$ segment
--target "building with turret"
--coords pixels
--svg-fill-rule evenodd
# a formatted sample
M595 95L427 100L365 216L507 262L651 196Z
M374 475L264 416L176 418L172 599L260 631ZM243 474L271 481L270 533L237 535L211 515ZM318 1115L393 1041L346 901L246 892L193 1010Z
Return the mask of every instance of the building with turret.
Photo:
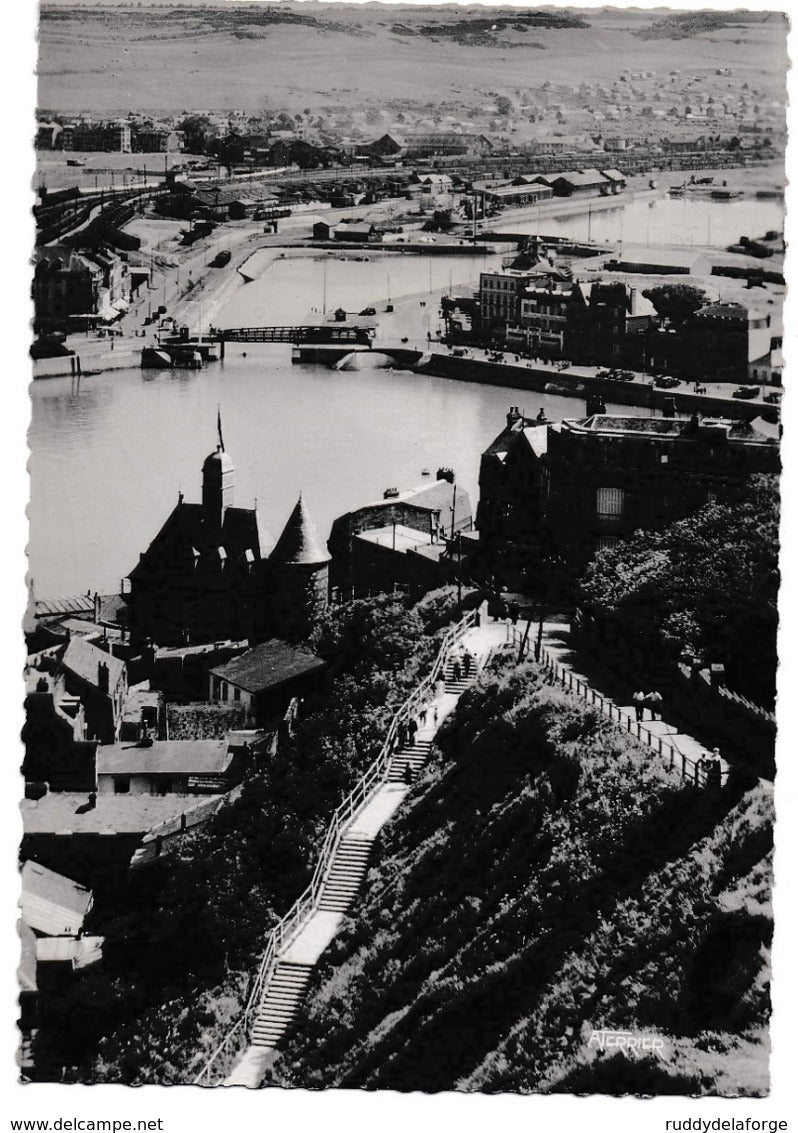
M277 542L268 532L257 507L243 508L234 505L235 467L224 446L219 429L219 445L203 462L201 503L188 503L180 492L176 506L129 575L126 596L134 638L150 639L159 644L187 644L228 640L260 641L275 635L295 641L307 635L314 621L327 605L329 555L319 539L305 503L301 496Z
M330 554L320 539L301 493L299 499L280 537L269 558L269 564L273 590L272 603L275 627L278 636L292 640L306 637L328 603Z

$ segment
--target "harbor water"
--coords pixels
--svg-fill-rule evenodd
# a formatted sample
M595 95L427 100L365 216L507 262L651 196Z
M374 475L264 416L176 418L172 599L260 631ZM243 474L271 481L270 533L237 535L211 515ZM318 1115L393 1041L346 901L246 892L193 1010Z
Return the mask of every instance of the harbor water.
M397 370L334 371L318 365L292 366L289 346L228 346L226 360L199 371L148 371L125 369L80 379L56 378L32 384L30 543L30 571L39 597L117 588L172 509L182 489L188 501L199 500L201 462L215 444L217 405L221 407L225 442L236 466L235 502L250 507L256 498L266 528L279 533L301 489L325 539L334 516L380 496L387 487L405 488L422 482L421 470L452 466L476 508L480 452L501 429L510 404L534 416L542 407L551 420L583 415L584 402L562 396L523 394L514 389L460 382ZM338 250L318 257L279 259L257 280L235 286L213 318L217 326L295 324L325 309L383 308L388 298L475 286L483 266L501 264L501 257L430 257ZM743 233L760 236L767 227L779 227L780 204L768 201L716 202L666 199L628 202L623 211L625 238L645 242L667 232L668 242L689 243L689 232L711 227L713 242L726 243ZM619 219L614 211L593 217L593 239L608 239ZM573 216L561 221L575 237L584 237L585 217ZM557 224L548 218L545 231Z
M451 466L476 505L480 453L501 429L511 404L533 415L543 406L551 420L583 415L583 401L389 370L336 371L318 365L292 366L289 346L247 346L245 355L229 348L225 362L199 371L123 371L76 380L61 378L38 382L32 387L30 542L30 569L37 597L116 589L165 520L183 490L187 501L199 501L202 459L215 447L217 405L221 406L225 445L235 464L235 503L249 508L256 499L264 523L273 534L280 531L302 489L324 540L336 515L382 496L387 487L405 488L423 483L422 470Z
M783 230L784 210L780 200L748 198L728 201L715 201L704 198L686 197L679 198L662 195L655 198L639 197L615 208L590 208L586 202L584 212L560 217L540 210L540 215L517 223L508 223L507 228L519 233L559 235L602 243L657 246L670 245L723 248L737 242L741 236L761 237L769 230Z

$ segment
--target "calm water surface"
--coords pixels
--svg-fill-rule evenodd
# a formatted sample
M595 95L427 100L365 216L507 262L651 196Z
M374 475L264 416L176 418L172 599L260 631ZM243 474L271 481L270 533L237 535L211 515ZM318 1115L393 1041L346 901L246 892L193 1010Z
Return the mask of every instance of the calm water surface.
M34 383L31 444L30 565L38 597L116 588L175 504L180 488L188 501L199 501L202 461L215 444L216 407L221 403L225 444L236 466L235 502L250 507L256 498L267 528L277 535L302 489L324 539L335 515L379 497L387 486L408 487L422 482L421 469L452 466L476 505L479 453L501 429L508 406L518 404L530 414L544 404L551 419L582 415L584 402L395 371L336 372L320 366L292 366L287 347L248 347L247 358L236 356L200 372L144 372L134 369L82 380L79 390L68 378Z
M531 414L544 405L550 420L582 415L584 402L394 371L335 372L319 366L292 366L287 346L230 347L225 361L200 372L117 371L73 383L71 379L42 380L32 385L30 543L30 567L38 596L115 589L171 510L182 488L188 501L199 500L201 463L214 446L217 404L222 406L225 440L236 466L235 502L250 507L256 497L267 527L278 534L302 488L324 539L335 515L380 496L387 486L407 487L422 482L421 468L453 467L476 507L479 453L501 429L508 406L516 403ZM278 260L257 282L241 286L214 320L221 326L293 323L324 303L354 310L406 294L471 284L484 266L499 264L498 258L382 256L375 252L365 261ZM776 201L717 203L667 200L639 201L590 219L593 239L613 239L623 216L624 240L664 242L705 242L709 223L713 243L727 244L742 233L759 234L780 224L781 208ZM586 216L546 221L544 227L584 237Z
M545 216L511 226L513 231L533 233L539 231L549 234L612 243L621 242L640 245L665 245L676 244L724 247L736 242L743 235L755 238L770 230L782 230L784 221L783 207L778 200L744 199L726 202L665 196L655 199L637 199L617 208L589 210L576 215L558 218Z

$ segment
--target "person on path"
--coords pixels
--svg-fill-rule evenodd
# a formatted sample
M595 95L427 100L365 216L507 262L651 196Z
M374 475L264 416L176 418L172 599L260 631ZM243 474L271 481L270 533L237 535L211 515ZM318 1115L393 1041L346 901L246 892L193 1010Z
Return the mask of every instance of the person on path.
M453 678L454 682L459 682L462 677L462 673L461 664L459 658L455 657L452 668Z
M471 654L467 649L463 656L463 666L465 678L468 679L471 671L473 659Z
M403 780L406 785L410 786L413 782L413 770L410 764L406 764L403 773Z
M398 727L399 744L401 748L407 746L408 734L408 727L406 721L402 720Z
M710 756L705 759L705 783L708 788L721 788L722 764L719 750L716 746Z
M510 617L513 625L515 626L518 621L520 611L517 603L514 602L510 604L509 609Z
M428 706L425 704L420 706L418 716L420 727L424 728L426 725L428 710Z
M662 711L663 699L661 695L658 691L654 690L649 694L648 703L652 720L662 719Z
M643 721L645 708L647 700L646 694L641 690L634 692L632 699L634 707L636 718L638 722Z
M437 729L439 718L439 707L437 703L433 705L433 726Z
M407 725L407 729L409 742L409 746L413 746L415 743L415 739L418 728L417 723L415 719L411 719Z

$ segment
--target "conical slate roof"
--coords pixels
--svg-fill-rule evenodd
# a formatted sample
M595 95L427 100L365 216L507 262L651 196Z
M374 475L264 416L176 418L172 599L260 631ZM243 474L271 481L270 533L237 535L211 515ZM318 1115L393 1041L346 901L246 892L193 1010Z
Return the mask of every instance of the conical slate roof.
M294 565L309 565L322 564L330 561L331 556L320 539L301 493L298 501L269 558L271 562Z

